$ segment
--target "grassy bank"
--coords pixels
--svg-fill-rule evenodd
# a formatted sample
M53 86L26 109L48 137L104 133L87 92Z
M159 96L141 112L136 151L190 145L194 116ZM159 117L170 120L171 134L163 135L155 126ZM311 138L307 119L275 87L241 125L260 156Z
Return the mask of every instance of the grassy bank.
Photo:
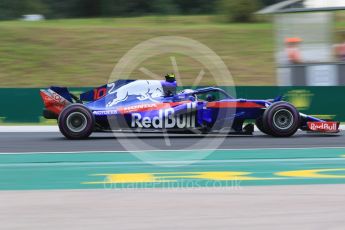
M5 21L0 23L0 87L42 87L50 85L83 86L90 86L102 84L107 81L114 66L123 55L134 46L145 40L159 36L182 36L194 39L206 45L216 52L223 60L231 72L237 85L275 85L273 24L267 23L241 24L224 24L216 22L211 16L187 16L153 17L125 18L95 19L50 20L39 22ZM183 56L177 56L176 58L185 86L192 83L202 67L199 62ZM163 55L145 61L141 66L157 74L162 75L173 70L169 56ZM135 78L148 78L143 73L137 70L131 76ZM214 84L207 75L200 84Z
M24 22L20 21L0 22L0 87L38 87L56 84L71 86L89 86L101 84L106 82L114 66L121 57L134 46L145 40L159 36L182 36L194 39L208 46L222 58L229 68L237 83L251 85L255 84L270 85L275 84L274 75L272 26L266 23L250 24L223 24L214 22L212 18L207 16L190 16L186 17L148 17L132 18L100 19L49 20L41 22ZM183 78L183 83L188 84L192 83L202 67L192 59L185 57L177 57L177 63ZM161 56L146 61L142 66L159 75L173 71L169 56ZM131 75L135 77L148 78L143 73L136 71ZM203 84L213 83L204 78Z

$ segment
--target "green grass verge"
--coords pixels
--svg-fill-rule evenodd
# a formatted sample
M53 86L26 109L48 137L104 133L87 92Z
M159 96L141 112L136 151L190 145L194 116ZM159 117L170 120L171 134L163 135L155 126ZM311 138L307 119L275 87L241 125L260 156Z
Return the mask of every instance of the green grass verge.
M91 86L103 84L107 81L114 66L125 53L139 43L148 39L159 36L182 36L194 39L203 43L216 52L223 60L231 71L237 85L275 85L274 40L273 25L269 23L229 24L219 23L211 16L151 16L149 17L125 18L50 20L39 22L7 21L0 22L0 67L0 87L43 87L51 85L82 86ZM182 56L177 56L177 62L185 85L191 85L201 69L201 65L190 58ZM173 71L169 56L163 55L146 61L142 65L153 72L160 75ZM135 78L148 78L142 73L136 70L131 76ZM206 85L215 83L209 78L205 77L201 84ZM344 23L340 22L337 28L345 27Z

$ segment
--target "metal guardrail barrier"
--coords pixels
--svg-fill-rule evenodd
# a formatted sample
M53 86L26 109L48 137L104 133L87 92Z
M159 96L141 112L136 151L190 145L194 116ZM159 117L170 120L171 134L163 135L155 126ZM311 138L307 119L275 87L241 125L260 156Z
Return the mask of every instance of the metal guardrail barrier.
M323 62L321 63L308 63L288 65L284 65L278 66L278 84L281 86L345 86L345 62Z

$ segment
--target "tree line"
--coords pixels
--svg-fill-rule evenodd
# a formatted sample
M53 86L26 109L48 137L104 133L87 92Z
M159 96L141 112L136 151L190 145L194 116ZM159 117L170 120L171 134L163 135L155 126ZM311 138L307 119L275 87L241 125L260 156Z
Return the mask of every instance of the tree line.
M239 7L243 12L248 8L252 11L258 8L275 3L282 0L0 0L0 19L16 19L26 14L42 14L47 18L79 18L102 17L133 16L151 15L180 14L214 14L220 12L231 13L236 12L236 7ZM248 19L239 17L239 20L244 21Z

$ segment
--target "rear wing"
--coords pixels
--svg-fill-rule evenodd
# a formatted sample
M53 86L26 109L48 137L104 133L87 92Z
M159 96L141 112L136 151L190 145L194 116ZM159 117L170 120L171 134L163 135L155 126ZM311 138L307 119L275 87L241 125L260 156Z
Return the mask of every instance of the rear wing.
M46 111L51 114L52 114L51 117L55 117L52 115L57 115L67 106L72 103L73 103L72 96L67 89L68 88L62 87L50 87L49 89L41 90L40 89L40 94L42 98L45 107L44 111Z

